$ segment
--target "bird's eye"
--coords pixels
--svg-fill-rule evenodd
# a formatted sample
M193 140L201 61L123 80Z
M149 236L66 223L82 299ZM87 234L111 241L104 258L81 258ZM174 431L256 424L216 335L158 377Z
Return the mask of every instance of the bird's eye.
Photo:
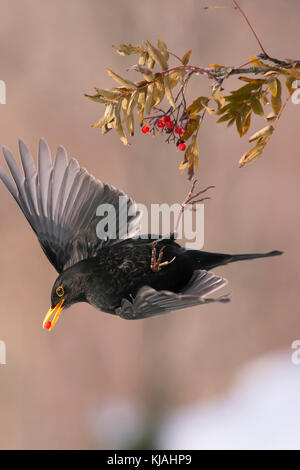
M58 286L60 287L57 287L56 292L57 296L62 297L64 294L64 290L62 286Z

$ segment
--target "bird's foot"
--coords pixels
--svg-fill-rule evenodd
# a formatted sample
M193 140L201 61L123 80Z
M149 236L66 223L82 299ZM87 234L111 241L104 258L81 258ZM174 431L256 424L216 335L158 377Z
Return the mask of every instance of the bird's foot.
M157 259L157 248L156 250L157 241L153 242L153 243L150 268L154 272L158 272L164 267L170 264L175 260L176 256L172 258L172 259L168 261L162 262L163 253L165 246L160 249Z

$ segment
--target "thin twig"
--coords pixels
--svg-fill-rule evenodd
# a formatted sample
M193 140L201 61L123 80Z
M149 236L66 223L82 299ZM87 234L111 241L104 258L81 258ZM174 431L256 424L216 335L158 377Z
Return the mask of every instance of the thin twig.
M193 194L194 192L197 181L197 179L193 180L191 188L187 196L183 202L181 204L181 210L179 215L178 218L175 229L175 232L177 232L183 213L186 207L190 205L193 211L194 209L194 205L197 203L203 202L205 200L211 199L210 197L206 197L198 199L195 199L198 197L202 194L211 189L215 188L215 186L209 186L195 194Z
M252 32L260 47L263 53L268 57L268 55L265 50L259 38L246 15L236 0L233 0L233 4L234 3L236 7L244 18Z

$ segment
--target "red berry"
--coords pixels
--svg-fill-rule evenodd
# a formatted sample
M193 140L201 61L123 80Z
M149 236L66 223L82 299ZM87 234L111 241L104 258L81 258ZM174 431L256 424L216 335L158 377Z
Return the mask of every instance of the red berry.
M186 149L186 145L184 143L180 143L178 146L178 148L180 151L184 151Z
M183 130L180 126L176 126L175 131L178 135L183 135L184 133L184 128Z
M170 121L166 123L165 126L167 129L172 130L174 127L174 123L171 121Z
M165 123L162 121L164 120L160 120L157 122L157 126L160 128L164 128L165 127Z
M165 115L162 119L162 122L165 124L171 121L171 119L169 115Z
M148 133L150 129L149 128L149 127L145 125L146 126L141 127L143 128L141 129L144 134Z
M46 329L50 329L51 325L51 322L50 321L46 321L44 327Z

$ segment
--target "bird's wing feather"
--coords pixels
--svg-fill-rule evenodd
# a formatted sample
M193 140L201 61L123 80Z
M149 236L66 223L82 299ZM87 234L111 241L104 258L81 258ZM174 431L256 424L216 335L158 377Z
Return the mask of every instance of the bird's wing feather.
M64 147L59 147L53 165L47 143L41 139L39 144L38 161L38 170L36 170L33 159L28 149L23 141L19 140L19 147L23 171L21 172L12 154L7 147L3 147L3 153L11 174L12 180L0 167L0 178L17 202L38 238L45 253L58 272L61 272L79 261L96 255L106 241L102 238L98 238L96 231L96 226L106 215L96 215L98 207L107 203L114 205L116 216L116 237L108 243L114 243L123 238L132 237L139 232L141 215L134 201L117 189L96 179L80 166L75 159L68 160ZM122 219L121 215L127 210L131 215ZM119 197L122 197L123 205L119 206Z
M144 286L138 291L136 297L131 301L123 298L121 307L115 312L121 317L127 319L141 319L197 305L217 301L226 302L230 300L228 296L225 296L214 299L206 299L205 297L215 291L223 287L227 284L227 280L214 274L214 273L202 270L197 270L194 274L190 281L182 292L177 294L169 291L158 291L148 286Z

